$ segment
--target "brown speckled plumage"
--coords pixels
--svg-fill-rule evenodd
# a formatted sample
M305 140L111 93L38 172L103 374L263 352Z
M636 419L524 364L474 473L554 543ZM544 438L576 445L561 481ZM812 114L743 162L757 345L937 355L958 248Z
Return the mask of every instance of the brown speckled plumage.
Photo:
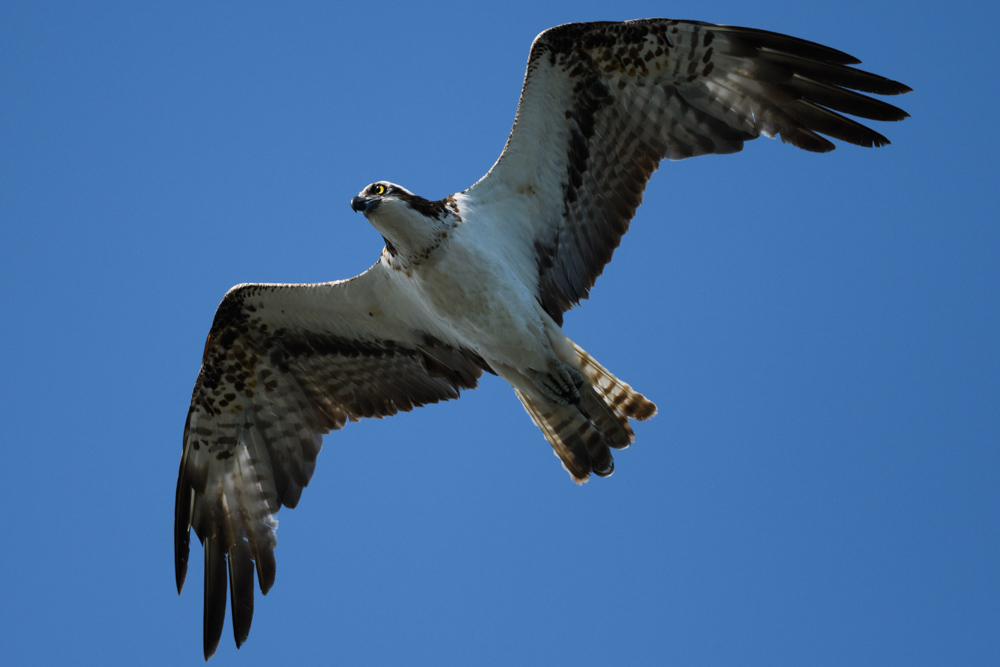
M246 639L252 617L254 564L264 594L273 582L275 538L271 516L283 506L294 507L313 473L323 434L363 418L391 416L430 403L457 398L461 389L473 389L487 364L472 351L453 347L429 335L416 333L407 340L382 339L345 320L339 334L324 325L321 301L312 326L302 305L288 304L289 316L282 307L287 296L311 289L335 293L372 280L362 277L337 284L305 286L285 285L244 285L230 290L216 312L193 395L184 435L185 446L177 486L175 526L176 578L180 590L187 570L189 531L192 526L205 547L206 564L205 651L210 656L218 643L225 611L226 580L230 578L237 645ZM367 322L375 322L378 302L353 315Z
M518 112L504 151L488 174L468 190L433 202L383 180L372 184L350 202L385 238L386 246L374 267L355 279L314 285L242 285L230 290L219 306L208 337L185 428L175 505L175 563L178 592L186 577L191 527L205 546L204 654L209 658L221 638L228 590L237 647L247 638L252 620L254 570L263 594L275 583L275 512L296 505L313 472L325 433L362 418L387 416L458 396L461 389L473 389L483 371L495 372L509 382L571 475L579 482L614 471L613 450L630 446L635 436L628 421L652 418L656 406L601 366L560 331L564 312L586 297L627 230L649 179L661 160L740 151L746 141L764 134L816 153L834 149L828 137L863 146L885 146L887 138L842 114L883 121L901 120L906 112L862 93L892 95L909 91L903 84L850 67L857 59L819 44L760 30L663 19L566 25L544 31L532 43Z
M585 297L613 254L641 202L646 183L663 158L674 160L712 153L731 153L741 150L745 141L766 134L810 151L825 152L835 147L823 134L862 146L880 146L890 143L884 136L841 114L883 121L905 119L905 111L850 90L891 95L909 91L903 84L850 67L857 58L815 43L763 30L662 19L646 19L621 23L566 24L542 32L532 44L518 114L504 153L490 174L469 193L491 178L515 180L518 172L530 173L533 167L520 161L526 145L544 143L546 152L557 151L567 156L560 179L561 209L543 212L531 240L538 261L540 298L549 315L561 323L563 313ZM545 114L565 121L565 133L520 128L522 118L548 129L552 124L537 122ZM536 80L549 87L555 75L565 93L535 94Z

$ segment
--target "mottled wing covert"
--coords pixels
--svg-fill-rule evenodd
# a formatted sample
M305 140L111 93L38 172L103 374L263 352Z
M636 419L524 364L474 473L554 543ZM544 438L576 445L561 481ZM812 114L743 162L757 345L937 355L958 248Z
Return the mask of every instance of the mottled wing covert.
M282 506L295 507L313 472L324 433L365 417L383 417L426 404L458 397L460 389L474 388L485 364L475 353L447 344L435 334L435 326L408 299L381 262L356 279L316 285L240 285L227 293L215 315L186 423L175 504L175 560L177 587L180 592L187 572L190 528L194 528L205 550L204 648L206 659L216 650L224 622L228 581L234 633L238 647L247 638L252 618L254 569L265 595L275 580L275 514Z
M468 191L470 205L493 213L482 218L501 221L523 259L520 271L535 274L543 307L559 323L565 311L586 297L628 228L650 176L663 158L675 160L699 155L740 151L745 141L765 134L810 151L825 152L835 147L824 135L862 146L883 146L889 139L842 114L880 121L902 120L906 112L860 93L892 95L910 91L906 85L850 67L860 61L847 54L812 42L761 30L664 19L648 19L616 23L567 24L541 32L531 47L524 84L515 122L503 154L488 174Z

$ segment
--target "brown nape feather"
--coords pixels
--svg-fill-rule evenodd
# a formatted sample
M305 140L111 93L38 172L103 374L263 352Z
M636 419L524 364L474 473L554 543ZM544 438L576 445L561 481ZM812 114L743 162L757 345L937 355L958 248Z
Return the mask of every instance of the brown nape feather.
M626 448L636 439L627 419L645 420L655 415L656 406L625 383L619 380L581 348L574 343L574 349L586 382L580 389L580 404L562 404L528 396L519 390L515 392L534 422L541 430L575 482L584 483L592 472L599 476L609 476L614 471L614 461L610 450Z

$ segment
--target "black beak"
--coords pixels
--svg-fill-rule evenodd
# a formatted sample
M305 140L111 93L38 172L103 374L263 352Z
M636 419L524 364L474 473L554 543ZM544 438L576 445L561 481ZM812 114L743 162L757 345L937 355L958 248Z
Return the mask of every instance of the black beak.
M365 212L368 205L368 200L360 196L356 196L351 199L351 208L356 212Z

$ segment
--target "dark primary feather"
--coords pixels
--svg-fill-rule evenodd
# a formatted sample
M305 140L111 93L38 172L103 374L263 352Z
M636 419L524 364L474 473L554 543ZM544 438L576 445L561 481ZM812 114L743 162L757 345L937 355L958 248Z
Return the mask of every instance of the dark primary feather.
M225 546L220 539L212 538L206 540L204 547L205 562L203 643L204 655L206 660L215 652L220 640L225 619L227 583Z
M187 421L175 506L175 570L178 592L183 588L189 554L189 532L192 527L205 547L204 653L207 659L218 646L224 622L228 590L236 646L246 641L252 623L255 569L261 591L265 595L275 580L275 514L281 506L294 507L311 477L324 433L365 417L383 417L421 405L458 397L460 389L474 388L486 364L476 354L446 344L429 335L400 329L399 337L386 336L393 328L376 325L375 308L390 305L377 300L377 290L365 290L376 278L325 285L245 285L230 291L219 307L206 346ZM321 298L303 298L311 291Z
M889 95L910 91L906 85L850 67L860 61L838 50L772 32L693 22L654 19L619 23L568 24L545 31L533 43L515 123L502 156L489 174L465 193L481 224L501 224L506 256L527 279L537 274L539 302L559 324L565 311L586 296L626 232L651 175L661 160L740 151L745 141L765 134L817 153L834 149L832 138L864 146L887 145L885 136L842 114L882 121L905 119L906 112L862 93ZM363 417L380 417L457 396L460 389L474 387L487 364L477 355L413 326L411 307L377 266L356 279L323 285L244 285L229 291L215 315L186 422L175 509L175 573L178 592L184 586L192 527L205 548L204 650L206 658L216 650L223 630L228 593L237 647L247 639L252 620L254 571L265 595L275 581L275 514L282 506L295 507L312 475L324 434ZM595 392L583 396L579 407L524 404L570 471L579 479L612 470L611 448L626 447L634 437L627 420L650 418L656 407L578 350ZM432 216L445 206L415 197L410 204Z
M862 146L880 146L890 143L884 136L843 114L884 122L907 118L906 111L860 93L899 94L911 90L903 84L849 66L860 62L852 56L819 44L763 30L663 19L648 19L621 23L568 24L544 31L533 43L515 123L504 152L490 173L469 191L489 207L492 181L517 182L523 173L534 176L531 191L560 192L559 207L540 201L531 242L538 261L539 296L548 314L561 323L563 312L585 298L615 250L640 204L646 183L663 158L675 160L712 153L731 153L741 150L745 141L765 134L810 151L825 152L835 147L825 136ZM543 172L538 156L546 156L554 166Z

